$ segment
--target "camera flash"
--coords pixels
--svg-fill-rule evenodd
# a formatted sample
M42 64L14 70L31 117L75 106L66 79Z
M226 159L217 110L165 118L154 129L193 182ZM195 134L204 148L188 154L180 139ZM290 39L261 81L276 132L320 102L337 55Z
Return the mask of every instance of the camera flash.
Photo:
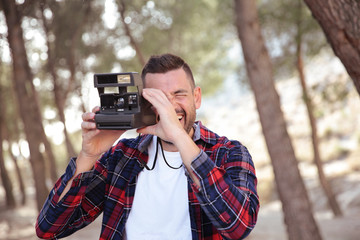
M131 82L131 77L130 75L126 75L122 74L123 75L117 75L117 79L118 83L125 84L130 84Z

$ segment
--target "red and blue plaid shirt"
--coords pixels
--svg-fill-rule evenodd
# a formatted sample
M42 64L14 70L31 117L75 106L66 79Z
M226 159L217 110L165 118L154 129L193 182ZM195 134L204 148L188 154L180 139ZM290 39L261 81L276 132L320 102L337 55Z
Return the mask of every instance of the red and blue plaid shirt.
M74 178L71 188L65 196L58 202L60 196L68 182L72 177L76 168L75 158L71 160L64 175L58 180L45 203L37 219L36 230L38 236L47 239L55 239L67 236L91 223L98 216L103 213L102 227L100 239L123 239L125 226L133 202L138 174L145 168L142 162L148 162L147 147L153 137L149 135L143 135L133 139L123 139L102 156L91 171L82 173ZM192 238L201 240L210 239L241 239L246 237L255 226L259 205L259 201L256 189L257 181L254 166L248 150L239 141L231 141L224 137L220 137L206 128L199 122L194 124L195 131L193 139L202 152L193 161L191 167L200 181L200 189L195 185L188 173L188 193Z

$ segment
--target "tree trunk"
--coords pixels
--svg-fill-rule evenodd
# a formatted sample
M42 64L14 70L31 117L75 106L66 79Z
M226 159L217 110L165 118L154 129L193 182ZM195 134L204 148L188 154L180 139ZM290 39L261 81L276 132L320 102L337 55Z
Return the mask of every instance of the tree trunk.
M55 157L53 153L51 144L45 132L43 127L40 128L41 132L41 140L44 145L46 157L47 162L49 163L49 170L50 178L52 181L52 186L58 179L57 168L56 161ZM42 118L40 114L39 120L42 122ZM40 111L39 112L41 115Z
M342 212L330 184L325 175L319 149L319 141L317 131L317 126L316 119L313 113L314 111L312 100L309 96L307 89L304 70L302 54L302 28L303 4L302 0L298 0L298 4L297 29L296 46L297 44L296 53L296 67L298 71L299 75L299 79L302 87L303 97L304 102L306 106L310 125L311 129L311 134L313 150L314 158L314 162L317 167L319 181L323 189L328 200L328 203L335 216L342 216Z
M26 195L24 181L21 172L21 170L18 163L18 159L10 151L10 155L14 165L15 166L16 174L19 185L21 196L21 205L25 205L27 200Z
M323 169L323 165L321 160L319 148L319 142L317 134L317 127L316 120L313 113L313 105L311 100L308 95L305 77L303 69L303 63L301 53L301 43L298 43L297 52L297 67L302 88L303 92L303 98L306 105L310 124L311 128L311 132L312 142L314 157L314 163L316 164L320 183L327 197L329 205L335 216L342 216L342 212L338 203L335 195L332 190L331 186L326 177Z
M16 204L13 192L13 188L12 183L5 165L5 161L3 151L3 143L4 139L3 128L5 127L3 114L0 114L0 174L3 186L5 191L6 205L9 208L14 208ZM0 85L0 103L1 101L0 108L0 113L4 112L3 106L2 106L4 102L2 96L3 87Z
M44 132L39 108L32 83L32 75L27 58L21 25L21 16L16 7L15 1L1 0L5 14L8 30L8 40L12 55L13 69L13 86L14 86L19 107L20 114L23 124L26 137L29 145L30 155L30 161L35 184L37 208L40 210L48 194L48 190L45 183L45 161L43 156L40 151L40 147L42 143L42 133Z
M1 129L0 132L0 173L2 184L4 188L5 192L6 206L9 208L14 208L16 204L13 192L13 186L8 172L6 168L5 163L3 152L2 145L3 140L1 136Z
M127 23L125 21L125 9L126 5L124 1L125 0L119 0L119 7L120 17L124 27L126 35L129 37L131 45L135 50L136 54L141 65L144 66L146 62L138 44L134 38Z
M63 124L64 127L63 132L64 133L65 143L68 155L68 159L75 156L75 151L72 144L66 127L65 114L64 115L65 107L65 103L67 99L67 94L61 91L61 86L58 81L59 81L56 73L52 50L48 36L49 36L49 26L45 17L44 12L45 0L40 5L41 9L43 26L46 37L48 59L47 60L47 69L51 76L53 81L53 85L54 101L59 115L59 119Z
M318 22L323 30L336 56L340 59L354 83L358 93L360 94L360 29L360 2L353 0L330 0L326 1L320 0L304 0L311 11L313 16Z
M256 103L263 132L273 167L277 188L282 205L289 239L294 240L301 240L310 239L317 240L322 238L312 213L312 208L302 179L297 164L297 162L290 138L287 132L286 125L280 104L280 100L275 88L273 77L271 62L262 37L258 19L255 1L245 0L235 0L236 22L239 38L241 42L250 84L255 96Z
M81 107L83 112L86 111L83 104L83 100L81 91L82 87L82 80L77 85L76 76L76 54L78 43L82 36L82 30L90 15L91 11L91 1L86 1L82 4L84 4L84 12L83 17L81 23L77 26L76 30L71 39L71 44L68 50L67 64L70 72L70 80L68 86L63 93L63 102L61 103L63 115L61 117L64 123L64 131L67 148L71 157L75 157L75 151L68 135L67 129L65 123L65 117L64 113L65 107L65 101L68 97L69 93L73 91L78 92L81 100Z
M6 140L9 144L10 148L8 152L12 160L15 167L16 175L19 185L21 197L21 205L25 205L26 201L26 198L25 187L20 168L19 167L17 159L12 152L12 142L11 137L18 136L20 135L17 128L11 130L12 136L7 128L2 128L2 137L3 141ZM7 113L7 104L1 104L0 107L0 111L4 113ZM8 102L6 101L0 97L0 102L4 103ZM0 126L5 126L5 124L0 123ZM14 119L18 119L20 117L16 116L18 117L14 117ZM2 115L0 115L1 119Z
M1 146L0 147L0 154L3 156L0 156L4 158L4 155L2 147L2 142L6 140L9 144L9 150L8 152L12 160L15 167L16 174L20 190L21 198L21 205L25 205L26 201L26 199L25 186L17 160L12 151L12 139L10 138L17 138L20 136L19 131L16 124L13 129L9 130L9 129L5 124L6 120L5 120L3 115L8 113L7 105L8 107L9 100L4 99L3 92L3 86L0 80L0 104L0 112L4 114L0 115L0 138L1 136L0 142ZM19 119L19 117L16 113L16 110L15 113L11 118L15 119ZM1 76L8 80L8 76L1 75ZM0 55L2 53L1 49L0 51ZM14 203L15 205L16 203L16 199ZM1 61L0 59L0 63L2 63ZM8 89L5 90L8 91Z

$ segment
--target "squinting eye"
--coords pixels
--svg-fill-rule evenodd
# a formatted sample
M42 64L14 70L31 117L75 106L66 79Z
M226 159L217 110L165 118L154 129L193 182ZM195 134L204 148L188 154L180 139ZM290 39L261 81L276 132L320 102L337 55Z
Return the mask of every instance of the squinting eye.
M179 92L174 95L178 96L187 96L187 92L183 91L185 92Z
M188 95L184 94L176 94L175 97L178 98L186 97Z

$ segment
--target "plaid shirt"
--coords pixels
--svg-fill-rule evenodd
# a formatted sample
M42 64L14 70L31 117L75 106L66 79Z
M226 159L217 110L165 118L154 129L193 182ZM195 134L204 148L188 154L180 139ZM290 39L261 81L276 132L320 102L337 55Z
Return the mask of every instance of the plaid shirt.
M58 202L59 198L67 183L72 177L76 168L75 158L71 160L64 175L58 180L45 203L38 217L36 225L36 232L39 237L47 239L54 239L67 236L91 223L95 218L103 212L103 219L100 239L123 239L125 224L132 206L138 174L143 170L144 166L139 159L146 163L148 159L147 148L152 136L148 135L143 135L133 139L122 139L99 159L91 171L82 173L74 178L71 188L65 196ZM230 141L224 137L220 137L203 126L200 121L194 124L195 131L193 139L202 152L193 160L191 168L199 179L201 187L197 187L187 173L188 179L188 196L192 238L201 240L212 239L241 239L247 236L255 226L259 205L259 201L256 189L257 182L253 163L250 155L246 148L237 141Z

